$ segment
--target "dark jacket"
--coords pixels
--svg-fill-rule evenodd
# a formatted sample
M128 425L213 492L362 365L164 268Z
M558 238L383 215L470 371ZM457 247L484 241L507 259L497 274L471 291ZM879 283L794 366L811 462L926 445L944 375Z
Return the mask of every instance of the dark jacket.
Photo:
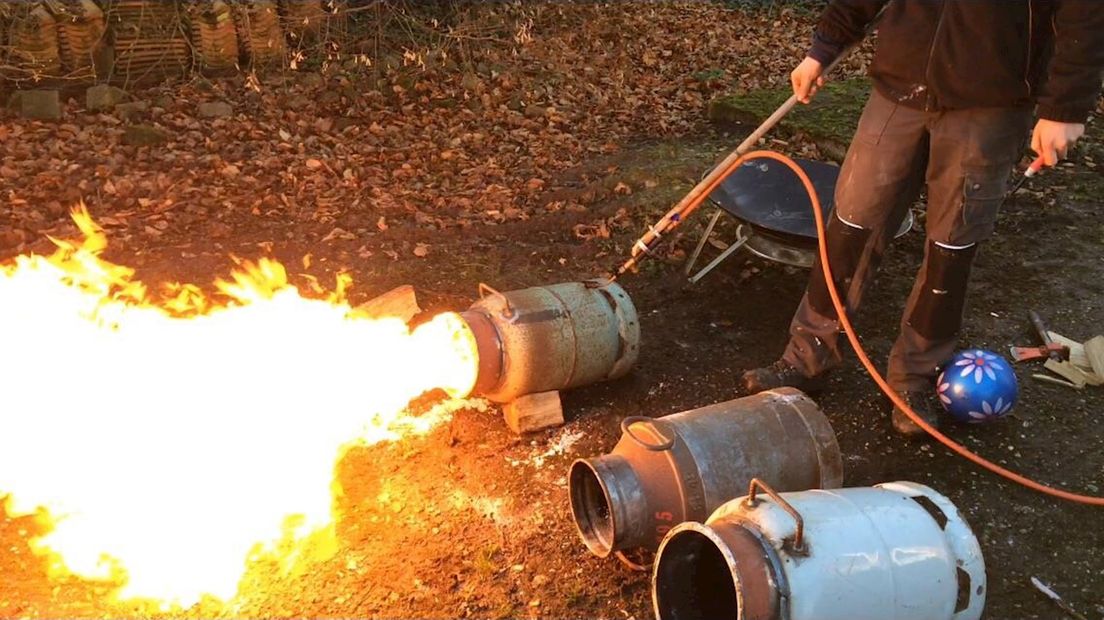
M876 87L886 98L928 110L1036 105L1039 117L1060 122L1085 122L1100 93L1104 69L1104 0L888 0L860 0L832 0L821 15L809 55L827 66L844 48L860 40L883 5L886 10L877 25L877 48L869 73Z

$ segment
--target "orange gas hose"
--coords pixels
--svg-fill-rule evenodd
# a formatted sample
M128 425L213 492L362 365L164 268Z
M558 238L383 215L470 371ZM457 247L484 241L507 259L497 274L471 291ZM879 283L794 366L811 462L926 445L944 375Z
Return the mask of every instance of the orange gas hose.
M828 256L822 208L811 180L791 158L777 152L762 150L746 153L732 160L716 178L717 182L699 193L677 212L677 217L664 219L676 225L680 223L702 203L718 182L745 162L752 159L773 159L786 165L797 175L807 192L814 212L818 236L819 255L827 287L841 324L859 360L880 388L895 406L899 407L919 426L941 443L959 455L1005 478L1038 492L1069 501L1096 506L1104 506L1104 497L1091 496L1070 492L1040 483L1002 467L978 455L940 432L917 415L891 387L875 367L862 347L835 287ZM667 225L664 232L671 230L674 225Z

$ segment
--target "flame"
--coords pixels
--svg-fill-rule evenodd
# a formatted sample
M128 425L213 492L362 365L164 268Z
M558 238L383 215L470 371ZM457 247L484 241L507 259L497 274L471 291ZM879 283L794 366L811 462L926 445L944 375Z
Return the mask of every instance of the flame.
M474 343L458 314L444 313L413 330L397 318L368 319L344 302L345 278L327 299L306 299L289 283L283 266L270 260L244 264L209 297L194 285L171 285L156 299L128 268L101 259L107 238L81 204L72 215L84 238L80 243L53 239L58 248L51 256L23 255L0 267L0 499L6 494L8 514L47 513L52 530L32 543L51 560L51 572L121 582L118 599L140 598L187 606L207 596L231 600L250 558L276 552L289 557L288 540L304 541L332 527L334 465L347 447L426 432L448 415L447 408L418 417L404 412L411 400L437 387L458 398L471 391L477 371Z

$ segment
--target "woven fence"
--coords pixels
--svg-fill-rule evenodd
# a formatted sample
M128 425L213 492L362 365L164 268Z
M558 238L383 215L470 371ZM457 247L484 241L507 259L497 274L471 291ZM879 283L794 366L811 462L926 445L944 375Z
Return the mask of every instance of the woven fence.
M133 84L150 83L194 73L213 75L293 65L307 56L337 52L347 39L347 3L339 0L44 0L35 2L12 1L0 2L0 80L17 86L79 84L102 82Z

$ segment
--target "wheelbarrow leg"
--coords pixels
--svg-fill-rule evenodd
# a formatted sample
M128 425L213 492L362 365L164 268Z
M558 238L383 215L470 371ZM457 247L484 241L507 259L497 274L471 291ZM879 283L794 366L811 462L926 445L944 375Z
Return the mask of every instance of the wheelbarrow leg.
M729 256L743 246L750 238L750 234L742 234L737 240L712 261L701 270L689 279L689 284L695 284Z
M684 274L689 275L693 267L700 255L706 243L710 237L716 225L723 213L723 209L716 208L713 216L708 223L702 236L693 252L689 258L684 269Z

